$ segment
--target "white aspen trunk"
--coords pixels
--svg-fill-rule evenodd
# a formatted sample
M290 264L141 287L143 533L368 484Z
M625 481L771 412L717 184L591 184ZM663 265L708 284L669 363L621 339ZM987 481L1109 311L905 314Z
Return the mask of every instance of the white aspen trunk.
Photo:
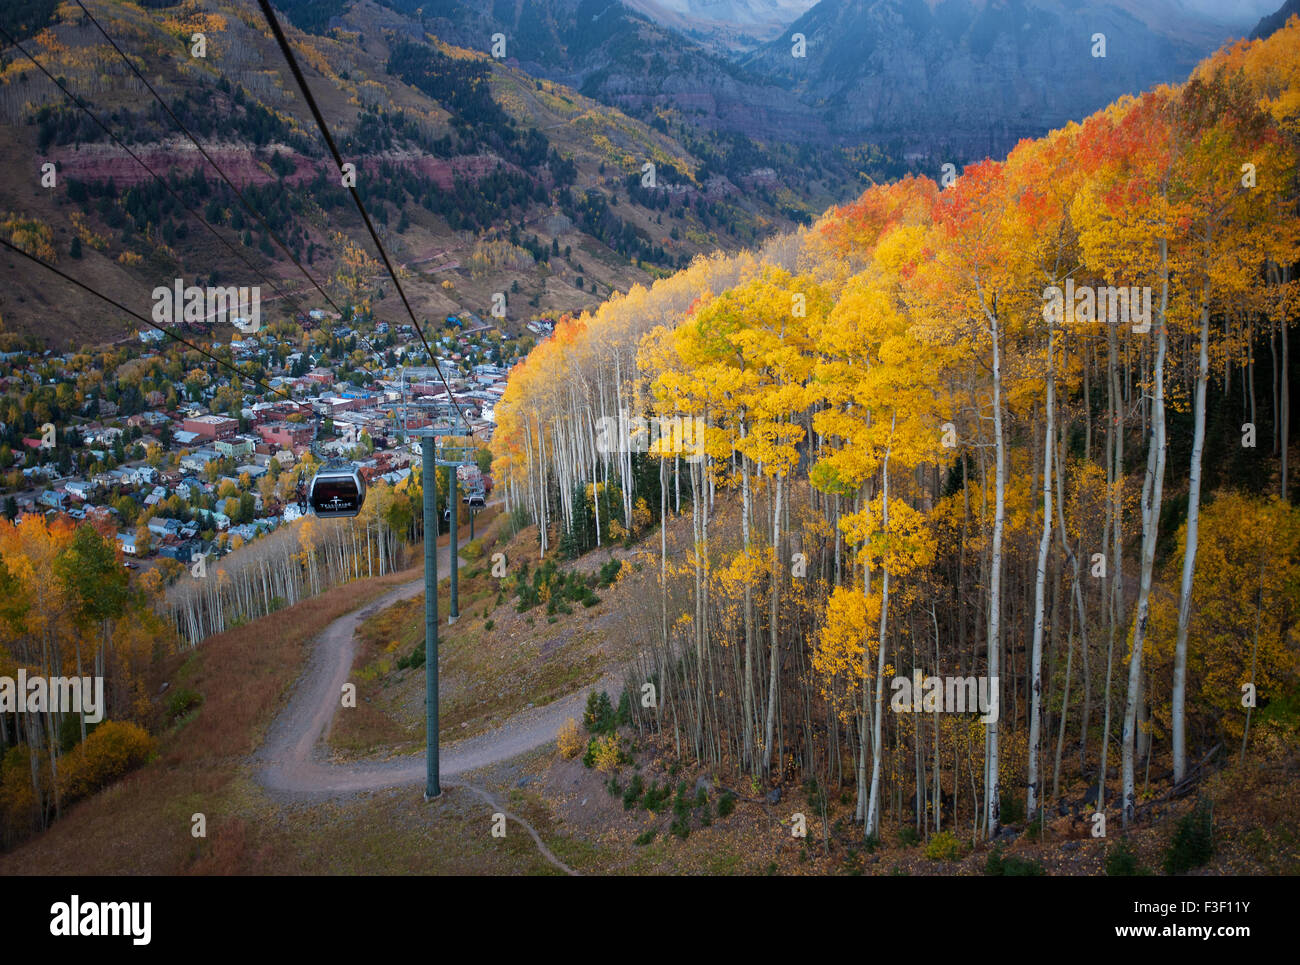
M1086 654L1088 646L1086 610L1081 583L1080 562L1077 549L1074 553L1069 549L1063 508L1064 504L1063 479L1065 468L1063 440L1057 439L1057 466L1055 475L1057 527L1061 548L1071 564L1072 574L1072 591L1076 605L1082 652ZM1074 616L1072 612L1070 636L1067 645L1067 660L1053 776L1053 797L1057 795L1059 784L1060 764L1063 751L1068 713L1073 651L1073 634ZM1086 673L1087 667L1086 660L1083 667Z
M630 487L629 482L631 470L631 445L623 443L629 441L631 412L624 414L621 372L621 355L616 350L615 357L615 377L616 399L619 410L620 430L626 424L629 431L621 434L618 457L623 504L626 528L631 529Z
M1122 806L1123 823L1126 828L1134 817L1136 801L1134 766L1136 743L1137 711L1140 695L1143 649L1149 614L1149 603L1162 493L1166 446L1163 381L1167 341L1166 313L1168 296L1167 243L1162 237L1160 246L1162 293L1158 319L1158 340L1153 378L1155 392L1151 424L1151 439L1143 503L1143 535L1136 620L1134 628L1123 729L1122 758Z
M681 490L680 483L680 456L674 455L674 468L673 473L674 477L675 499L675 515L681 515L680 503Z
M773 565L769 615L770 629L769 658L769 681L763 766L765 772L770 774L779 682L778 633L779 581L780 564L779 553L782 488L783 477L775 474L773 478L774 492L773 531Z
M858 730L857 795L855 820L864 822L864 837L866 837L865 826L868 790L866 764L867 760L868 730L872 717L870 697L867 691L867 682L871 676L870 656L868 643L864 628L862 667L861 705L858 709L859 726ZM870 567L864 564L862 569L863 575L863 598L870 596ZM861 487L854 500L854 512L859 512L863 495Z
M1199 353L1194 406L1194 432L1190 471L1185 550L1181 578L1177 634L1174 658L1171 717L1174 784L1183 781L1186 772L1185 698L1187 649L1193 579L1195 570L1199 524L1199 509L1202 475L1202 460L1205 432L1208 373L1208 349L1210 310L1210 284L1207 276L1203 284Z
M755 762L754 745L755 734L753 660L754 642L754 618L751 582L746 578L744 586L744 629L745 637L743 699L743 746L746 765L752 768ZM742 474L742 530L744 551L747 557L751 550L751 521L752 503L748 456L741 452ZM740 440L745 441L746 427L743 415L740 420Z
M704 581L702 555L705 551L702 530L700 486L697 482L697 466L690 466L693 517L692 526L694 546L695 604L695 630L697 687L696 701L697 711L702 705L703 668L704 596ZM695 738L697 751L699 746L698 716Z
M887 634L890 576L890 570L887 562L882 568L882 596L879 622L877 663L875 679L873 726L873 759L865 831L866 837L879 836L881 765L883 710L883 688ZM881 529L887 538L889 485L888 464L893 443L885 452L882 466ZM896 414L891 420L891 440L893 431Z
M528 481L528 498L532 513L532 519L540 525L540 509L536 496L536 486L534 478L534 461L530 420L525 419L525 423L523 435L525 446L525 463Z
M547 484L545 435L539 419L537 434L539 483L538 483L541 511L539 537L540 546L539 551L539 558L544 557L548 548L549 502Z
M1054 331L1049 324L1048 361L1045 414L1046 420L1043 463L1043 525L1039 546L1035 586L1035 603L1031 661L1031 703L1029 736L1028 740L1027 819L1033 820L1038 808L1040 795L1040 748L1042 701L1042 676L1041 672L1047 566L1052 530L1052 457L1055 444L1054 399Z
M592 486L595 521L596 541L597 547L602 546L601 516L600 518L600 501L597 494L599 484L597 477L597 463L593 453L592 465Z
M992 365L995 445L995 506L989 582L988 637L987 641L989 688L999 679L1001 642L1000 631L1002 545L1005 510L1005 443L1001 401L1001 367L999 322L995 303L993 312L987 312L992 340L993 361ZM986 834L990 839L997 834L1000 824L999 726L1001 708L996 706L993 720L986 725L986 743L988 750L986 774ZM1000 704L1002 688L998 686L998 699Z
M660 463L661 497L661 519L660 523L661 537L661 569L660 573L661 591L661 640L665 656L668 652L668 636L667 571L666 536L666 464L662 457Z
M1108 503L1108 515L1110 519L1110 565L1111 581L1107 601L1109 622L1106 667L1103 696L1103 729L1100 743L1097 812L1104 812L1109 744L1109 730L1111 719L1111 686L1115 643L1124 610L1123 593L1123 501L1121 487L1123 477L1123 419L1120 413L1120 381L1118 367L1118 342L1114 327L1108 327L1108 373L1112 423L1113 455L1108 454L1108 478L1111 483L1111 497ZM1087 710L1088 683L1087 662L1085 658L1085 714ZM1085 729L1081 737L1080 766L1084 765Z

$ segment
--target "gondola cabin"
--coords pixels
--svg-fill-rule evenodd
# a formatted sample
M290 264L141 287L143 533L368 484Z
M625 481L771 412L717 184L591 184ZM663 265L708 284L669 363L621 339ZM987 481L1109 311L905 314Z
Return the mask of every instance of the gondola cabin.
M366 489L365 482L355 467L348 465L341 467L327 467L319 471L312 479L308 496L309 503L316 516L323 518L356 517L364 502Z

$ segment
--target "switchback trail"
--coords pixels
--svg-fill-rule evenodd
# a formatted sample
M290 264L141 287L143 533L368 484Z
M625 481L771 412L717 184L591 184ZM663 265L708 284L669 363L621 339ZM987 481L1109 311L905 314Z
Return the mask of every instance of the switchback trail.
M422 784L425 779L425 752L382 760L336 763L325 760L318 744L340 706L342 689L351 673L355 652L355 634L362 621L397 602L420 595L424 587L423 578L401 585L370 604L333 621L318 638L289 701L273 723L263 746L253 756L258 781L270 791L299 797L328 798L375 789ZM493 731L440 747L440 782L447 787L462 786L491 803L488 793L456 778L460 775L510 759L555 740L561 726L569 717L580 718L590 691L613 691L622 684L618 673L608 673L598 682L544 706L531 708L512 716ZM568 873L574 873L548 851L531 827L504 811L528 830L547 859ZM450 572L449 546L439 547L438 574Z

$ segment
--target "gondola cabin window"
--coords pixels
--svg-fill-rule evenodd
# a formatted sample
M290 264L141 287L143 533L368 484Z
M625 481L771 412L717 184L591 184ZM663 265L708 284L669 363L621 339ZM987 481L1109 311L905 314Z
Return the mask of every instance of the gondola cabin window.
M356 470L350 468L339 470L322 470L313 478L309 496L310 505L317 516L322 518L351 517L357 516L365 499L365 483Z

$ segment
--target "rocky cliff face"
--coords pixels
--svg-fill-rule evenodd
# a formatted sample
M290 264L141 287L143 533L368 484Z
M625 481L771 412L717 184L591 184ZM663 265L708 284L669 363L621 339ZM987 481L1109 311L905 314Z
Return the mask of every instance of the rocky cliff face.
M823 0L778 38L742 62L749 72L777 80L817 112L820 119L837 137L881 142L909 155L959 162L1003 153L1022 137L1035 136L1098 109L1124 93L1135 93L1158 83L1183 80L1197 60L1216 46L1204 32L1190 36L1176 25L1161 33L1120 7L1103 2L1072 3L1055 0L939 0ZM791 37L800 32L806 39L806 57L795 57ZM1105 57L1093 56L1095 34L1105 35Z
M336 169L328 159L307 157L283 146L274 146L274 150L282 161L292 165L292 170L281 178L252 152L242 147L209 147L208 152L231 181L240 187L278 183L298 187L309 183L320 175L332 176ZM150 172L114 145L98 143L75 147L59 146L46 151L46 156L57 162L64 176L86 182L113 182L119 189L151 182L153 178ZM517 171L517 167L491 155L470 155L441 159L420 151L407 149L374 152L366 155L368 162L388 164L424 174L442 191L454 190L457 179L474 183L499 167ZM154 171L173 171L182 176L198 172L211 176L207 162L188 140L174 139L164 143L135 145L132 151Z
M1289 0L1276 12L1262 18L1250 35L1251 39L1266 38L1282 27L1291 16L1300 14L1300 0Z

